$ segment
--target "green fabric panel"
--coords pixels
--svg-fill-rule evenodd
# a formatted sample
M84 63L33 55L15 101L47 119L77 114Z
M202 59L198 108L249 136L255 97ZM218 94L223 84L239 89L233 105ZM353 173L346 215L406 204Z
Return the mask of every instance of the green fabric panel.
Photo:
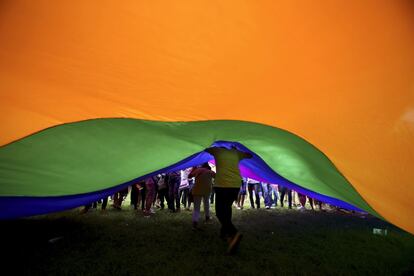
M72 195L96 191L115 186L170 165L206 148L217 140L234 141L241 143L257 154L275 171L287 179L301 186L321 194L341 199L373 214L375 213L323 153L309 143L294 134L277 128L255 123L238 121L162 122L120 118L121 119L98 119L66 124L47 129L0 148L0 196L49 196Z

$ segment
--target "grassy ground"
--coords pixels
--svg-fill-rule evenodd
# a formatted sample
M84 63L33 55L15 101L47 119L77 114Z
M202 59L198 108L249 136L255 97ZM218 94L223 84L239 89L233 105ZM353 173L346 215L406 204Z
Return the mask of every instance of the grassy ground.
M126 205L121 212L110 208L104 213L95 210L83 215L79 215L79 209L56 214L12 221L1 221L0 226L2 230L1 243L5 254L3 272L9 267L14 275L104 275L266 275L414 275L414 237L384 222L372 217L362 218L351 214L289 210L280 208L267 210L261 209L234 210L234 221L244 235L238 256L225 256L226 244L218 238L219 222L215 219L213 225L202 225L202 231L194 232L191 228L191 214L188 210L173 215L165 211L159 211L149 219L142 217L141 212L133 211ZM379 236L372 233L373 228L388 228L388 236ZM49 240L57 237L62 237L53 242Z

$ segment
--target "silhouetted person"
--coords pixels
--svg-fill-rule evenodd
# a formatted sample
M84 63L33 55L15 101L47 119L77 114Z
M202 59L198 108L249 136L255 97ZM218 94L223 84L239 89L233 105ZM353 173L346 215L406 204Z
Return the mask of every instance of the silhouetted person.
M290 210L292 207L292 190L286 187L280 186L279 184L280 197L280 201L281 207L284 207L284 198L286 193L288 197L288 206Z
M216 215L221 224L221 228L220 235L223 239L227 239L229 244L227 253L231 254L235 253L242 237L235 227L232 222L232 205L235 200L237 200L242 180L239 168L239 162L243 159L252 157L251 153L246 153L238 150L234 146L230 149L219 147L209 148L205 151L214 156L216 164L216 173L215 184L216 204L215 202Z

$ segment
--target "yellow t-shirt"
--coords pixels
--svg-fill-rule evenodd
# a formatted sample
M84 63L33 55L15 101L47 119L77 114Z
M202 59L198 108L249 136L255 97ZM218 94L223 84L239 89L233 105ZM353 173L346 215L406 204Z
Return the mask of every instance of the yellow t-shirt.
M190 173L190 177L195 177L195 183L193 188L192 189L192 194L198 196L208 196L211 192L213 181L215 174L214 172L208 169L204 168L196 168Z
M250 157L250 154L245 153L237 150L238 149L231 149L221 148L216 147L205 150L214 156L216 164L216 170L215 187L228 188L239 188L241 185L241 176L239 168L239 163L241 159Z

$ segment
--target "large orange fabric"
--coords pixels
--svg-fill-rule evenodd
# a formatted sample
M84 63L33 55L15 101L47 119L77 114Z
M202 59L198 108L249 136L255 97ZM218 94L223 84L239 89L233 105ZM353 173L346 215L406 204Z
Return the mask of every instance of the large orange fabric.
M414 172L412 168L414 161L414 9L410 1L225 1L214 3L205 1L0 1L0 146L51 126L85 119L108 117L127 117L166 121L228 119L253 121L283 128L303 137L323 151L337 166L372 207L386 219L414 234Z

